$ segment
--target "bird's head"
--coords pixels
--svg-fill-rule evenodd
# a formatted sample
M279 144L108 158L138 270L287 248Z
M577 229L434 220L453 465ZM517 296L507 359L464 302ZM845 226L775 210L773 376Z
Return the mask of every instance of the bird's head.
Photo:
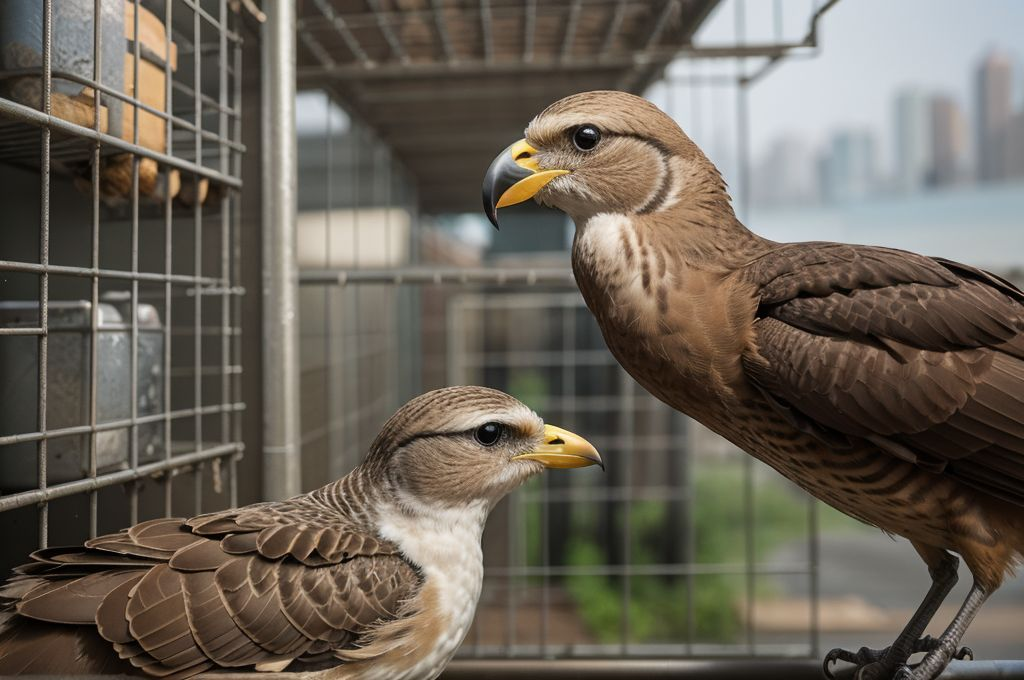
M594 91L569 96L552 104L534 118L525 131L525 138L510 145L492 163L485 176L483 187L484 210L497 228L497 210L535 197L539 202L565 212L579 224L596 213L641 214L665 210L688 199L713 193L729 201L720 175L713 165L668 115L643 98L617 91Z
M483 501L491 505L532 476L547 468L573 468L604 464L592 445L577 435L544 422L527 406L503 392L482 387L464 386L444 388L426 393L411 400L386 423L371 448L367 463L384 473L394 490L409 499L425 504L454 506Z

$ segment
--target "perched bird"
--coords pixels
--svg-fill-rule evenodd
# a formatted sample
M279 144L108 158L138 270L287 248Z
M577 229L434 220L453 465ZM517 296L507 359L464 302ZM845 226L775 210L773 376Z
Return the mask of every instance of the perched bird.
M186 519L158 519L87 541L84 547L42 549L6 583L3 594L9 600L0 615L0 675L27 673L125 673L137 669L165 678L185 678L215 668L253 666L258 670L281 670L296 660L338 659L342 662L317 677L346 679L427 680L439 675L464 638L473 618L482 582L481 535L487 515L498 500L544 468L573 468L602 463L594 447L578 436L542 422L528 407L504 393L480 387L453 387L430 392L410 401L385 424L362 464L345 477L309 494Z
M496 209L533 197L568 214L576 224L571 260L577 283L614 356L637 381L658 398L709 427L827 503L852 516L910 540L927 565L933 582L923 603L891 647L884 650L831 651L824 669L839 658L858 664L859 678L935 678L956 654L963 633L987 597L998 588L1024 550L1024 293L1005 280L969 265L886 248L830 243L775 243L753 234L736 218L720 172L670 118L644 99L620 92L600 91L570 96L549 106L527 126L525 137L498 155L484 179L484 208L497 227ZM958 576L956 552L975 576L972 589L958 614L938 639L920 636ZM905 663L914 650L929 652L913 669Z

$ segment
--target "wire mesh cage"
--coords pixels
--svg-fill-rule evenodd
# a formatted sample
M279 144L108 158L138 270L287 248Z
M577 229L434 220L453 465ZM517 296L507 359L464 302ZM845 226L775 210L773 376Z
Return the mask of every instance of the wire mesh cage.
M423 391L451 384L480 384L504 390L525 401L548 421L585 433L610 463L607 476L547 474L514 493L494 510L484 533L485 583L475 621L459 654L465 657L688 657L712 655L810 656L817 653L817 507L800 492L640 389L611 356L571 277L565 245L568 232L562 217L543 211L530 212L486 246L464 217L420 213L410 174L371 127L328 90L309 90L299 94L299 245L302 378L303 486L308 489L346 473L360 461L381 423L405 400ZM787 591L801 593L781 632L758 615L758 604L783 581ZM780 529L803 550L780 557L758 537ZM705 94L698 107L724 106L718 96ZM548 251L523 245L539 238ZM723 537L715 527L731 527Z
M570 231L563 218L544 211L506 216L515 223L497 237L481 237L478 221L457 214L474 210L480 175L507 132L513 140L532 115L563 94L610 85L648 92L669 102L670 114L684 117L699 144L721 133L722 125L746 136L745 90L791 48L813 46L813 36L787 41L780 20L763 41L744 37L742 7L735 18L736 45L698 49L688 44L715 3L433 3L429 9L394 12L376 3L343 9L329 1L302 5L297 21L302 482L310 489L349 470L360 460L379 426L406 398L448 384L480 384L509 391L551 421L586 434L611 462L607 477L546 475L513 494L493 512L484 535L485 584L476 619L459 654L474 658L545 657L809 656L817 655L817 504L639 388L610 354L576 290L565 250ZM766 623L762 604L784 582L790 601L784 629ZM732 176L739 174L741 204L746 149L717 160ZM797 551L780 555L760 536L782 532ZM690 50L695 58L659 79L669 54ZM692 93L685 111L670 109L683 90ZM750 64L718 57L754 56Z
M261 451L266 478L279 443L243 434L243 378L285 357L299 373L301 389L289 407L299 409L302 491L338 478L358 464L381 424L409 397L446 384L480 384L506 390L555 423L587 435L610 463L607 476L545 474L498 505L484 534L485 583L476 618L459 654L477 658L772 656L815 657L819 654L818 505L786 482L640 389L613 359L573 282L566 251L571 226L553 212L522 212L500 236L486 237L462 214L478 207L450 187L476 187L487 160L544 105L568 92L599 87L644 88L706 148L727 128L737 146L713 159L734 181L741 210L748 190L746 88L794 49L814 49L814 22L833 2L810 2L811 33L786 40L780 22L765 40L746 41L742 8L735 13L736 44L695 48L691 37L717 2L596 2L585 17L579 2L438 2L404 13L368 1L359 11L325 0L299 4L297 24L284 27L296 41L300 93L294 107L299 135L262 157L264 166L298 164L295 258L299 307L280 316L298 327L298 352L278 354L275 339L247 336L243 360L243 258L256 239L241 220L253 186L242 187L243 159L259 155L242 143L242 121L256 112L244 107L242 18L230 0L25 0L0 7L0 143L3 204L15 229L0 229L0 402L0 498L0 528L15 539L0 567L9 567L35 546L71 542L153 517L190 514L264 498L235 468L245 446ZM473 130L467 102L479 95L494 129ZM509 95L487 79L505 74L515 85L524 71L537 83ZM35 40L12 49L3 28L18 20ZM272 407L283 402L271 377L258 397ZM266 278L261 301L276 296L287 275ZM272 52L258 76L267 81L286 59ZM265 181L272 202L287 203L287 190ZM292 256L266 250L265 270ZM779 625L772 595L789 593ZM452 159L451 139L465 145ZM680 52L692 59L668 64Z
M0 232L0 454L0 522L10 546L1 559L5 570L37 545L71 543L153 517L194 514L211 505L228 506L236 501L235 461L242 451L240 431L239 194L241 167L241 37L227 2L179 1L48 0L4 3L0 11L0 179L6 226Z

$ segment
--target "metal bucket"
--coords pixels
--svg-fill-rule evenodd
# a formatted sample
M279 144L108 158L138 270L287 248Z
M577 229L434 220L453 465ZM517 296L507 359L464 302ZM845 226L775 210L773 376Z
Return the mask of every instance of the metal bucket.
M51 301L48 306L48 345L46 411L46 432L89 425L91 394L91 301ZM101 302L98 309L97 374L95 380L97 426L131 419L131 357L130 306ZM38 432L38 337L14 336L0 350L0 436ZM151 305L138 305L138 381L136 395L138 417L164 412L163 331L157 310ZM52 485L88 476L90 468L90 434L86 432L50 438L47 444L47 483ZM12 443L0 449L0 489L7 492L38 487L38 441ZM130 428L127 424L96 432L96 461L97 473L127 467L130 460ZM0 302L0 327L34 327L39 325L38 303L32 301ZM161 458L164 451L163 421L138 424L138 462L147 462Z

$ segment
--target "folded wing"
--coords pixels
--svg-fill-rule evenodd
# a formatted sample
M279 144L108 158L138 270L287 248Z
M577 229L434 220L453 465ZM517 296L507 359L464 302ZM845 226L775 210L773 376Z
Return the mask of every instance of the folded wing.
M992 274L957 263L889 249L823 243L785 245L749 264L740 274L760 291L755 350L744 355L744 369L751 382L797 426L839 446L853 438L867 439L896 456L913 461L927 469L954 476L984 492L1024 506L1024 292Z
M39 648L39 643L64 644L67 636L82 636L82 630L69 626L40 629L38 621L93 626L113 655L158 677L188 677L215 667L234 667L326 656L351 647L378 623L402 616L402 604L414 596L420 584L419 573L400 556L394 546L353 523L338 521L320 526L289 522L278 506L268 505L262 515L258 506L185 520L159 519L88 541L83 548L44 549L33 554L33 562L20 568L4 590L18 616L9 615L0 639L0 667L44 671L57 667Z

